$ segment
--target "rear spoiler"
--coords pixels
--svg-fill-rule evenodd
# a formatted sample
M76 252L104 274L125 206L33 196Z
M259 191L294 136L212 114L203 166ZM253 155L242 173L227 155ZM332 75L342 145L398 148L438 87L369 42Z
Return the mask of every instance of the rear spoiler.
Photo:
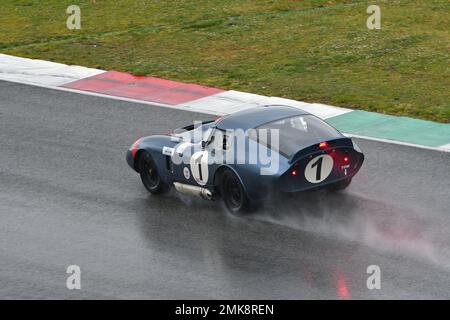
M352 139L345 137L342 138L334 139L326 141L326 143L323 147L319 147L320 142L309 146L304 148L293 154L289 160L289 164L291 164L295 162L300 158L319 151L324 151L342 147L353 147Z

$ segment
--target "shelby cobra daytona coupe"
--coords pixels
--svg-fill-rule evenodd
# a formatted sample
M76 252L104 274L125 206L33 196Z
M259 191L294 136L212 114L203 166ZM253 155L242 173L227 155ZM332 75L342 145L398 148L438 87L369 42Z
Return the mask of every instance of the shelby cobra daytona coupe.
M178 129L168 135L156 135L138 139L129 149L126 156L129 166L139 173L146 189L153 194L160 194L173 187L180 192L200 196L206 199L223 199L227 209L234 213L250 208L253 204L262 202L270 191L292 192L325 188L333 190L345 189L351 182L352 178L362 166L364 155L355 142L315 116L297 108L285 106L265 106L245 110L227 116Z

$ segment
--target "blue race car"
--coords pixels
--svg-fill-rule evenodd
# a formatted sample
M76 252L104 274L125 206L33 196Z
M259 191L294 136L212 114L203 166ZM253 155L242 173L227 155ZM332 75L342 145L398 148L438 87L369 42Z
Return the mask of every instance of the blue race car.
M138 139L129 149L126 156L129 166L139 173L146 189L153 194L163 193L174 187L177 191L210 199L222 199L227 209L233 213L244 211L263 201L270 192L297 192L316 189L342 190L349 186L353 177L360 169L365 157L355 142L315 116L297 108L286 106L271 105L244 110L215 120L192 124L166 135L156 135Z

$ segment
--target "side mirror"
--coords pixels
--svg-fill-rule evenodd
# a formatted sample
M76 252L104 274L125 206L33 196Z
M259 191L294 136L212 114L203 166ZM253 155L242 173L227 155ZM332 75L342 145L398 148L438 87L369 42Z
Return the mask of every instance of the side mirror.
M202 149L205 149L207 142L203 140L202 139L201 144Z

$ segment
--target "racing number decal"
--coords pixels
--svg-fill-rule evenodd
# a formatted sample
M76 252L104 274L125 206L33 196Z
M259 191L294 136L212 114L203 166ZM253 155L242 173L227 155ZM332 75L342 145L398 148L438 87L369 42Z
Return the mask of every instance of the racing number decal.
M311 165L311 168L317 167L316 170L316 181L319 181L321 178L321 173L323 157L319 157L319 159Z
M333 159L330 155L324 154L314 158L306 165L304 175L307 180L312 183L319 183L325 180L330 174L333 168Z
M197 183L200 185L204 185L207 183L208 179L209 172L208 165L208 155L207 151L198 151L192 155L190 162L190 166L192 175Z

